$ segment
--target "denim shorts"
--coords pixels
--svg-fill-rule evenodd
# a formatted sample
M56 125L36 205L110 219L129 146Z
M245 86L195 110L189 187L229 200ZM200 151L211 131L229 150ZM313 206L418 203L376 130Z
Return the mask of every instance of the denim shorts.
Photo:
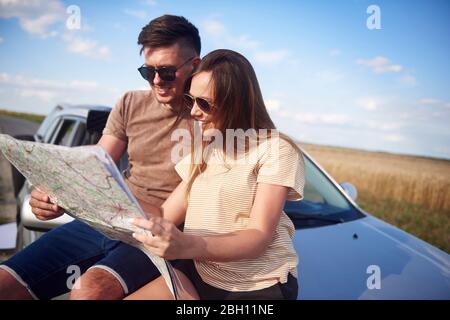
M39 299L49 299L70 291L70 284L74 284L73 278L76 271L83 273L91 267L97 267L109 271L121 284L126 295L130 294L160 275L158 270L147 256L141 250L119 241L110 239L84 223L74 219L74 221L53 229L6 261L2 263L0 267L10 273L27 288L33 297Z

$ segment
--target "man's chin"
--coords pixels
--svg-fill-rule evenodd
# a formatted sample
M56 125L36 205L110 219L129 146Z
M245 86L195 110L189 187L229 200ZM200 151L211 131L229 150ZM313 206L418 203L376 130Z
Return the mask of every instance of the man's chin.
M156 92L154 92L154 95L156 99L159 103L167 104L171 103L174 99L175 98L171 95L161 95Z

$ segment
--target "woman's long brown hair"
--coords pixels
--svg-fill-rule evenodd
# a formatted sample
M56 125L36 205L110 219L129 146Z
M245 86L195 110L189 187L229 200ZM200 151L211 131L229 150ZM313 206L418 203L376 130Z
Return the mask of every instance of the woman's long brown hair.
M213 99L214 107L211 117L211 121L214 125L215 129L221 131L222 137L226 137L226 129L241 129L245 131L249 129L255 129L257 133L259 129L276 129L275 125L270 117L266 108L255 72L251 64L243 55L231 50L220 49L211 52L202 59L196 70L188 81L186 86L190 86L191 80L198 74L202 72L211 72L211 78L213 89ZM191 164L190 177L187 188L187 196L190 191L195 178L205 170L207 165L203 156L206 146L211 142L204 142L202 138L201 150L195 150L194 143L191 143ZM300 153L300 149L293 140L284 134L280 133L278 135L289 143ZM202 160L200 164L193 159L200 159L198 154L200 154Z

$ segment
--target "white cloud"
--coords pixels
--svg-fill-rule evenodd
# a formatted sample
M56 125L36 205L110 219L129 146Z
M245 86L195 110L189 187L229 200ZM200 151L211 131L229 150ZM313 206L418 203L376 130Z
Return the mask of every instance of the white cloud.
M241 35L234 38L234 43L239 47L247 48L251 49L255 49L259 47L260 45L261 44L257 41L252 39L247 35Z
M0 44L4 42L4 40L1 36L0 39Z
M344 76L341 72L332 70L323 70L316 73L315 76L319 81L330 83L338 82L340 80L344 78Z
M144 0L143 3L151 6L155 6L157 5L157 1L155 0Z
M204 22L202 26L209 39L213 41L217 46L222 47L237 48L238 50L245 49L255 49L259 47L260 43L249 36L244 34L240 35L234 35L226 28L224 24L217 20L210 19Z
M52 92L47 90L31 89L21 89L23 90L19 91L20 96L28 98L29 97L36 98L41 100L45 102L49 102L53 100L56 96L56 92Z
M273 99L266 99L264 100L266 108L271 116L275 116L283 118L287 118L292 117L292 115L290 111L282 107L282 103L280 100L271 98Z
M66 20L66 16L65 7L59 0L35 0L31 1L27 0L0 0L0 18L17 18L22 29L31 34L43 37L55 36L58 32L54 30L50 30L55 24Z
M99 84L97 82L93 81L71 80L68 84L69 87L74 89L87 90L92 90L97 89L99 88Z
M221 37L225 34L227 33L225 26L220 22L215 20L207 20L203 25L206 33L210 36L217 37Z
M22 75L11 75L7 73L0 73L0 83L1 85L17 87L25 88L29 90L43 90L47 91L70 90L95 90L99 88L99 84L95 81L73 80L68 82L60 81L48 80L44 79L27 77Z
M384 141L393 142L401 142L405 140L404 136L393 134L389 135L384 135L383 138Z
M436 105L440 103L441 101L437 99L431 98L423 98L419 100L418 103L422 105Z
M62 38L67 44L67 50L70 52L82 55L93 58L100 59L106 59L110 58L111 54L110 49L106 46L97 44L97 41L91 39L78 36L74 33L66 33Z
M365 66L371 68L374 73L379 74L390 72L399 72L403 70L403 67L400 65L391 63L389 59L386 58L381 56L377 56L377 57L368 60L362 59L358 59L356 62L357 64Z
M285 60L290 56L290 52L286 50L277 50L273 51L259 51L255 53L255 57L254 57L257 62L267 64L275 64Z
M289 60L287 61L292 65L298 62L294 60L293 61L291 52L285 49L273 50L266 50L262 47L260 42L245 34L237 35L231 33L223 23L215 19L210 19L201 24L207 39L213 42L216 47L234 49L240 52L250 50L250 54L247 56L252 56L256 62L267 65L276 64L282 61Z
M279 111L278 111L277 115L281 117L286 118L291 117L291 113L290 112L283 109Z
M416 86L417 82L416 78L414 76L408 75L402 76L399 80L401 84L412 87L415 86Z
M106 46L98 44L95 40L76 35L77 31L74 30L63 34L54 28L59 24L61 24L60 28L65 27L64 23L69 16L66 11L65 5L60 0L0 0L0 18L17 18L22 29L30 34L45 38L59 35L60 38L67 43L67 51L74 53L79 54L93 58L104 59L109 58L111 54L110 49ZM84 22L81 29L82 32L92 31L92 28Z
M280 108L281 104L279 100L273 99L267 99L269 100L265 100L265 104L268 111L270 111L275 112L280 110Z
M96 82L91 80L79 80L75 79L67 81L61 80L51 80L31 77L18 74L14 75L6 73L0 73L0 88L2 88L0 96L4 105L6 101L13 101L12 106L24 105L29 107L31 103L32 108L43 108L40 112L50 107L62 102L68 102L73 104L82 103L99 103L107 105L112 105L116 99L121 95L117 88L103 86Z
M373 130L380 131L394 131L404 127L404 124L400 122L395 122L379 121L369 120L363 123L362 123L360 127L365 127Z
M366 97L364 98L358 99L356 102L357 105L367 110L372 111L377 109L380 103L378 99L379 98L371 97Z
M295 119L302 123L311 124L317 124L340 125L344 125L350 123L351 119L348 115L343 114L329 113L318 113L304 112L300 112L295 115Z
M145 19L148 17L147 13L143 10L137 10L125 9L124 12L126 14L133 17L144 20Z
M448 103L446 103L445 106L446 108L450 108L450 102Z
M332 57L341 55L341 50L336 48L334 48L329 51L329 55L332 56Z

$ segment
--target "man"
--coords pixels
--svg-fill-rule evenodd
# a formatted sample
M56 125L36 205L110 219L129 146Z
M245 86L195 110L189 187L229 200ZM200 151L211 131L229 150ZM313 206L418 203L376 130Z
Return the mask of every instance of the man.
M175 142L171 142L170 133L176 128L188 129L191 125L188 112L184 112L182 100L186 81L199 61L201 47L199 34L197 28L184 18L177 16L165 15L151 21L139 34L138 42L145 59L145 64L138 70L150 84L152 91L135 91L126 93L119 101L110 116L99 143L109 154L117 162L127 149L129 157L129 166L125 173L127 184L141 205L145 212L159 212L159 207L180 181L170 157ZM143 252L122 242L110 240L90 227L78 221L73 221L49 232L14 256L0 265L0 299L28 299L33 298L48 299L68 291L67 281L68 277L67 268L72 265L78 266L84 274L76 282L70 293L70 299L120 299L133 292L159 275L157 269ZM32 191L30 203L33 212L39 220L51 220L63 214L63 209L49 202L49 197L36 189Z

